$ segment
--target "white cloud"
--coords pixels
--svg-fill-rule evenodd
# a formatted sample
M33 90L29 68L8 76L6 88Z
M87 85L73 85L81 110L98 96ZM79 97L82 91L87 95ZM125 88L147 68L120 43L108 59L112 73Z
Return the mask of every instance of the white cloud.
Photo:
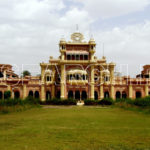
M82 0L84 1L79 0L78 1L84 5L84 10L88 11L91 16L95 17L99 17L106 18L120 16L124 15L138 11L140 11L144 9L144 8L150 4L150 0ZM72 0L75 1L77 0Z
M83 31L88 30L88 26L92 20L88 17L88 13L85 11L81 11L77 8L71 8L62 14L59 13L65 8L62 0L45 0L41 1L37 0L5 0L7 1L2 0L0 3L0 9L2 13L0 15L0 54L1 52L0 59L0 63L21 64L38 64L43 61L48 62L49 56L51 55L57 58L59 55L58 42L62 35L68 35L75 30L75 25L78 23Z
M75 25L78 24L79 24L81 30L84 31L88 30L89 26L89 23L90 25L93 21L89 16L87 12L82 10L81 12L80 10L76 8L72 8L72 9L67 11L66 14L59 19L60 23L61 23L60 26L64 28L72 29L72 27L75 28Z
M149 64L149 60L150 46L149 42L150 40L150 21L147 21L144 23L134 25L130 25L123 28L116 27L109 31L98 31L95 33L95 37L97 41L98 44L97 51L98 56L102 55L102 43L100 42L104 42L105 44L105 54L107 57L109 61L113 61L116 62L118 67L121 65L119 64L125 64L129 65L129 72L131 75L135 75L139 73L141 68L139 68L140 66L145 64Z

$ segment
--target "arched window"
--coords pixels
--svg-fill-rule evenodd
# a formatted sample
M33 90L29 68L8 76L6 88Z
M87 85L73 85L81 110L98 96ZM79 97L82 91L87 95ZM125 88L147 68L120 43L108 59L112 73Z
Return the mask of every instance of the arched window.
M37 91L36 90L34 96L37 100L39 97L39 92Z
M87 99L87 92L86 91L82 91L81 99L83 100Z
M140 91L137 91L136 94L136 98L141 98L142 95Z
M75 94L75 99L80 100L80 91L76 91Z
M76 60L79 60L80 56L79 58L79 55L76 55Z
M67 60L71 60L71 56L69 55L67 55Z
M104 82L108 82L110 80L109 76L105 76L104 78Z
M84 55L84 60L88 60L88 55Z
M77 74L76 77L77 80L79 80L79 74Z
M0 78L3 78L3 74L4 73L0 72Z
M83 55L80 55L80 60L83 60Z
M49 82L51 81L51 76L49 75L46 76L46 81Z
M72 60L75 60L75 55L72 55Z
M95 74L94 77L95 82L99 81L98 80L98 76L99 75Z
M104 94L104 98L109 98L109 92L107 90Z
M19 97L20 99L20 92L19 91L15 91L14 94L14 98L18 99Z
M73 98L73 91L69 91L68 94L68 98Z
M3 93L4 92L0 91L0 99L3 99Z
M98 100L98 92L96 90L94 93L94 99L97 100Z
M28 96L31 97L33 97L33 91L29 91L29 92Z
M86 76L85 75L82 76L84 81L85 79L86 81Z
M117 91L116 94L116 99L120 99L121 98L121 94L120 91Z

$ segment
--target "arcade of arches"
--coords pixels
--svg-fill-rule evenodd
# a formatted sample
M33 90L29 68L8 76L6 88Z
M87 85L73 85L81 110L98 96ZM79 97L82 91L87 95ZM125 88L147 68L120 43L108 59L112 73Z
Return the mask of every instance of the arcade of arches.
M87 92L85 91L74 91L70 90L69 92L68 90L68 99L71 99L84 100L88 98ZM126 92L125 91L121 92L120 91L116 91L115 95L115 99L121 99L128 98L128 96ZM39 91L32 92L34 91L30 90L28 94L29 97L33 97L39 99L40 97ZM46 91L46 100L48 100L52 99L51 91ZM135 98L141 98L142 96L142 92L140 91L135 91ZM20 92L18 91L14 91L14 98L20 98ZM105 91L104 94L104 98L109 98L110 96L110 95L109 91ZM95 91L94 94L94 99L97 100L99 99L99 95L97 91ZM57 91L56 94L55 98L56 96L56 98L60 98L61 93L59 92L61 91ZM4 97L4 92L0 91L0 99L3 99ZM150 91L149 94L150 96Z

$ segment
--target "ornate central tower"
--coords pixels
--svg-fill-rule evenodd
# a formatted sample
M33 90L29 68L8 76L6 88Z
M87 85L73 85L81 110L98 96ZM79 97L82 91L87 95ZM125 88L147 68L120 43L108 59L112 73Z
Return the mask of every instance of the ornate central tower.
M113 84L114 68L115 64L113 63L107 64L105 58L99 59L96 58L95 55L96 45L95 41L92 37L88 42L84 41L84 37L81 33L77 32L71 35L71 41L67 41L63 38L61 39L59 43L60 57L57 59L53 59L53 57L50 57L49 63L41 63L41 74L42 82L41 84L43 85L42 94L45 89L49 88L52 94L52 97L60 97L61 99L70 98L74 98L79 100L88 99L86 98L95 99L102 99L104 94L103 93L103 89L104 85L111 85L112 87L112 92L113 90ZM43 100L44 100L45 95L43 93Z

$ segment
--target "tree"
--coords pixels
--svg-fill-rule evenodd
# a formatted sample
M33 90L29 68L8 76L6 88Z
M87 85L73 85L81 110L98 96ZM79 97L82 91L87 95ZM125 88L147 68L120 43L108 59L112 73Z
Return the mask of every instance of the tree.
M23 74L23 77L28 76L32 75L31 74L28 70L24 70L22 74Z

